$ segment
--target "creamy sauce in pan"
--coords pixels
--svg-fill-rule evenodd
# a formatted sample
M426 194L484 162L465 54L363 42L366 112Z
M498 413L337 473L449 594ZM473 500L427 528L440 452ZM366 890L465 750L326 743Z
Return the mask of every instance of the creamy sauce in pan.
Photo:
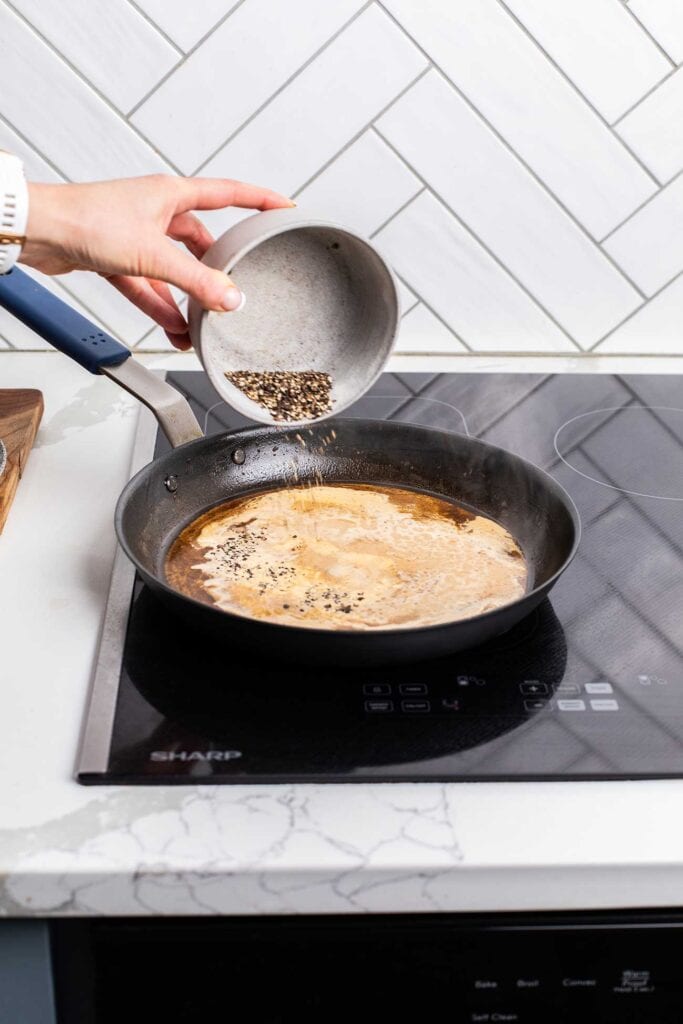
M426 626L478 615L519 598L525 592L527 569L521 550L508 532L498 524L447 501L408 490L359 485L339 485L269 491L226 503L203 515L187 527L172 544L164 567L169 584L180 592L238 615L301 627L362 630Z

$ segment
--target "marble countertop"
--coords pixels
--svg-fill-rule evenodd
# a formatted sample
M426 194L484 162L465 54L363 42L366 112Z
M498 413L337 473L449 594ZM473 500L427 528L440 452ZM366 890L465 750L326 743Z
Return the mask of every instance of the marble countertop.
M591 908L680 905L683 895L683 781L575 783L304 785L217 787L80 787L72 778L115 548L112 516L115 499L127 479L138 407L108 379L91 377L57 353L4 353L0 353L0 387L41 387L47 400L43 422L0 544L0 913L8 916L320 913ZM683 372L683 359L396 357L391 369L480 371ZM195 356L144 357L150 364L195 369Z

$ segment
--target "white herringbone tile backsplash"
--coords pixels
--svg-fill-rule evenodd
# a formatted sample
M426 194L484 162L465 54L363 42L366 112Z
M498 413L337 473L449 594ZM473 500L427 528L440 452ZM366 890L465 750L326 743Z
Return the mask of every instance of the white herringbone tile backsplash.
M610 353L683 353L683 67L683 0L241 0L0 0L3 82L0 97L0 147L20 154L33 180L75 181L158 172L234 177L270 186L296 198L300 206L336 219L375 239L400 277L403 314L399 352ZM130 345L146 351L167 348L164 334L97 276L80 273L47 281L49 287ZM0 347L43 348L41 340L0 310ZM246 214L225 210L202 216L215 234Z

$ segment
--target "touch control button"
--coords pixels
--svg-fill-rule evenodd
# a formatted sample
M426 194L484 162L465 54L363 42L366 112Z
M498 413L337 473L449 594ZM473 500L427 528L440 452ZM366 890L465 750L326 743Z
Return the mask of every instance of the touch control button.
M590 701L591 709L595 711L617 711L619 708L618 702L614 699L591 699Z
M548 694L548 688L546 684L533 680L528 680L520 684L520 690L522 694L529 695L533 695Z
M612 991L617 994L624 994L628 995L636 993L641 994L651 994L655 992L655 986L652 982L651 970L643 970L623 969L621 975L620 984L613 986Z
M365 684L363 687L363 693L368 696L385 696L391 694L391 685L376 683L374 684Z
M403 700L401 703L401 707L404 712L429 712L431 707L430 700Z
M406 696L425 695L429 692L426 684L418 683L412 683L408 684L399 684L399 693Z
M584 701L580 699L559 699L557 702L557 706L560 711L582 711L586 710L586 705Z
M506 1011L502 1009L495 1009L492 1011L473 1011L468 1019L473 1022L480 1022L480 1024L490 1024L490 1022L500 1022L500 1024L516 1024L522 1020L516 1011Z
M592 683L587 683L585 686L586 693L591 694L609 694L613 693L613 688L611 684L607 682L596 682Z
M574 694L578 695L580 692L580 688L577 684L569 683L562 683L557 686L556 692L558 695L565 694Z
M509 1022L509 1024L515 1024L521 1020L520 1015L516 1012L506 1012L502 1010L495 1010L491 1011L473 1011L468 1019L473 1024L491 1024L491 1022Z
M392 712L394 709L393 701L389 700L369 700L365 702L365 710L368 712L375 713Z
M544 709L547 705L547 700L543 699L538 699L534 700L524 700L524 706L525 710L530 711L538 711Z

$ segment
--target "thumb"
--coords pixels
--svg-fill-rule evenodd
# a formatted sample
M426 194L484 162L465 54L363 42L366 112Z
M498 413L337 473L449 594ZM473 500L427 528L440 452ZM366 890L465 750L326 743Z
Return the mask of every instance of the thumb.
M207 267L194 257L169 242L154 253L152 267L145 272L150 276L176 286L180 288L198 301L205 309L219 311L234 311L243 303L244 297L239 289L226 274L218 270Z

